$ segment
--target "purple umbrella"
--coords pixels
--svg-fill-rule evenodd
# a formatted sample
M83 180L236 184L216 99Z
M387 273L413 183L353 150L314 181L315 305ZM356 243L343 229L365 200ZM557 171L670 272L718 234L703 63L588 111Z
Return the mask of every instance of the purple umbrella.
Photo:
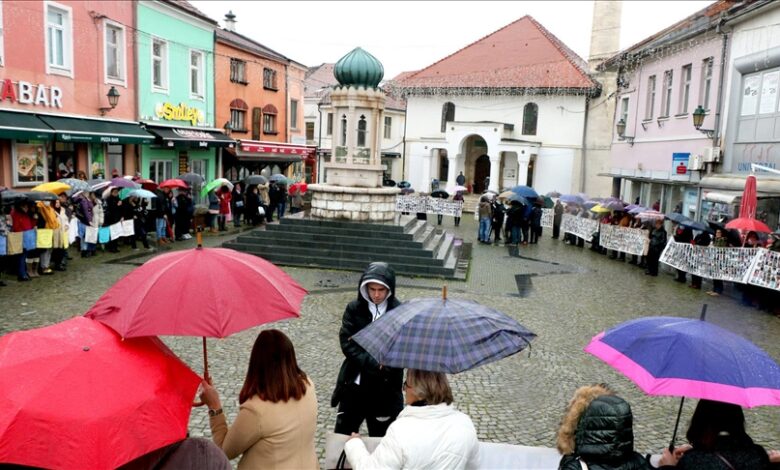
M580 205L585 201L578 195L570 194L566 194L561 196L560 197L560 201L567 204L575 204Z
M510 356L524 349L536 335L505 314L472 301L461 299L446 299L446 286L443 298L421 298L408 301L369 325L352 338L384 366L450 373L457 373Z
M121 188L125 188L136 189L141 187L134 182L125 178L115 177L110 180L109 186L114 187Z
M603 207L612 210L619 210L621 211L625 209L625 205L621 202L618 200L607 200L601 203L602 208Z

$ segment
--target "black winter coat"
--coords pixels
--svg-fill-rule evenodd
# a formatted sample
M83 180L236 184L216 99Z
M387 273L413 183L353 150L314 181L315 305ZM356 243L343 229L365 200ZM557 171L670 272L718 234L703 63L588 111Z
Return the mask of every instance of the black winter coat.
M374 262L370 264L360 279L357 298L349 303L345 310L339 335L341 348L346 358L342 364L331 400L331 406L337 406L342 398L342 393L346 386L355 382L359 374L361 393L365 393L372 397L373 411L377 416L396 415L403 407L402 385L403 381L403 369L383 367L364 349L352 340L353 336L372 322L373 317L369 307L369 302L360 291L360 287L367 281L378 281L388 286L390 291L387 300L388 304L385 315L400 304L395 295L395 273L387 263Z
M764 448L753 443L749 437L745 436L746 439L738 440L730 436L720 436L715 446L719 454L729 462L734 470L765 470L770 468L768 455ZM664 470L731 470L715 452L698 451L694 448L686 452L678 462L677 466L665 466L660 468Z
M642 456L633 450L633 436L632 423L633 419L629 404L622 399L611 394L599 397L592 401L579 420L575 436L576 453L563 456L559 465L559 470L581 470L580 459L584 460L590 470L648 470L652 468L648 461Z
M661 252L667 244L667 231L662 227L658 229L654 228L651 233L650 238L649 248L656 251Z

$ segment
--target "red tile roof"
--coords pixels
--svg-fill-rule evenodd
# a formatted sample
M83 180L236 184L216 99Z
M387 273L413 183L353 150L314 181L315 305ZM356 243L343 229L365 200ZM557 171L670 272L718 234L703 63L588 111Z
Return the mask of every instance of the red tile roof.
M335 63L324 63L318 66L309 68L306 74L304 84L304 96L310 98L322 98L330 91L330 87L338 84L333 72Z
M406 76L400 75L395 80L402 78L402 86L407 92L422 88L488 88L543 89L559 88L591 90L598 89L598 84L588 75L586 63L556 37L530 16L525 16L516 21L425 68Z

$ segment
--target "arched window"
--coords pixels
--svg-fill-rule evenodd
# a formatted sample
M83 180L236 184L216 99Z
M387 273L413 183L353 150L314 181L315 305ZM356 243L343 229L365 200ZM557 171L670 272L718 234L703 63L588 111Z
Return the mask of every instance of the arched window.
M357 134L357 147L366 147L366 134L367 124L365 116L361 115L358 123Z
M342 146L346 146L347 123L347 119L346 115L342 115L341 122L341 137L340 141L341 141L340 145Z
M249 106L241 99L233 99L230 104L230 122L232 130L236 132L247 132L246 123L246 114Z
M450 102L446 102L443 106L442 110L441 131L442 133L446 131L446 123L451 122L455 120L455 105Z
M263 132L266 134L277 134L276 120L278 112L274 105L268 104L262 108L263 116Z
M529 103L524 106L523 118L522 135L536 135L537 130L538 110L538 106L534 103Z

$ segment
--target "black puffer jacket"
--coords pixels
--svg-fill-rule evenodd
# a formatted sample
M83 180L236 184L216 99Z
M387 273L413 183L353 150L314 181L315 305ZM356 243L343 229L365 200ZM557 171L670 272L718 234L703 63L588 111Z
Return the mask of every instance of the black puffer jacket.
M590 470L643 470L652 468L645 458L633 450L632 414L629 404L621 398L614 395L604 395L593 400L583 414L578 423L575 438L575 453L563 457L559 466L559 470L581 470L580 459L584 460Z
M369 305L369 300L361 287L367 282L373 281L386 285L389 290L385 315L400 304L395 295L395 273L387 263L375 262L370 264L360 279L357 298L349 303L345 310L339 335L341 348L346 358L341 367L334 392L331 399L331 406L337 406L342 399L342 392L347 385L354 383L358 375L360 375L360 389L373 397L374 410L377 416L393 415L403 408L402 386L403 380L403 369L383 367L362 347L352 340L352 336L371 323L373 318L370 308L377 308L374 304Z

